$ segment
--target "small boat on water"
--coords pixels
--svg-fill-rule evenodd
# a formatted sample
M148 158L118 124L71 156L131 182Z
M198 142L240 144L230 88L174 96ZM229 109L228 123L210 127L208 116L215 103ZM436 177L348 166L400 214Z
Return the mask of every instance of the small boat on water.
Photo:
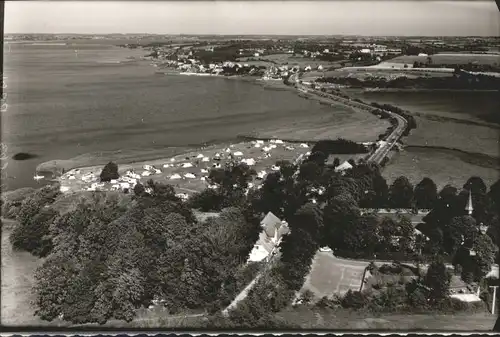
M38 181L44 178L45 177L37 174L33 177L34 179L34 180Z

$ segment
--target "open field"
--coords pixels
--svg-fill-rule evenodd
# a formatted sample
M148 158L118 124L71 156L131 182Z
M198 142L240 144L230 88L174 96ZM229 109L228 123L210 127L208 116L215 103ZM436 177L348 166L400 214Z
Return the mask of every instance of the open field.
M417 129L411 131L409 136L403 139L403 143L407 145L426 146L437 146L451 148L469 152L479 153L494 157L498 157L499 146L498 129L477 125L471 125L463 123L457 123L449 121L443 122L430 120L423 118L415 117L417 125Z
M472 176L480 176L484 181L488 187L498 179L500 171L500 166L497 158L495 167L495 159L488 163L480 156L474 156L461 153L457 151L426 148L411 148L395 154L383 171L383 176L387 179L387 183L390 184L399 176L406 176L410 181L414 185L420 182L424 177L428 177L432 179L440 189L448 183L456 187L461 187Z
M354 291L359 291L361 284L364 270L369 262L357 261L350 261L337 259L331 252L324 252L318 251L313 260L311 270L304 283L301 291L311 290L318 299L327 296L331 296L334 294L343 294L350 289Z
M34 279L34 271L43 261L26 252L18 252L13 250L9 240L9 237L15 222L10 220L6 220L2 219L1 268L2 275L1 280L1 319L2 325L9 326L29 325L34 326L50 325L55 326L60 326L64 323L57 321L50 323L46 322L34 316L34 310L30 303L33 298L31 293L31 289Z
M276 316L293 325L299 325L301 329L336 329L345 331L350 330L366 330L370 329L385 330L413 331L418 330L443 331L491 331L495 323L497 316L486 313L449 315L427 314L388 314L376 315L363 312L340 309L336 310L302 307L289 308L276 314Z
M482 64L493 65L499 63L500 56L491 54L450 54L444 53L442 54L438 54L430 55L433 64L437 65L444 64L442 65L451 64L467 64L470 62L476 64ZM414 56L404 55L402 56L398 56L392 59L388 60L388 62L397 63L403 63L412 64L416 61L426 63L427 61L427 56Z

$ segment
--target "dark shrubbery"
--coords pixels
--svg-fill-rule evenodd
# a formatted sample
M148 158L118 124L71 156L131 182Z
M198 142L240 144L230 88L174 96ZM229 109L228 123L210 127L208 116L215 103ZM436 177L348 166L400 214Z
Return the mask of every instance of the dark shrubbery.
M368 149L362 144L359 144L353 141L348 140L340 138L336 140L327 140L319 141L315 144L311 150L311 152L321 152L327 155L334 154L344 154L367 153Z
M342 307L345 308L360 309L364 307L369 303L369 299L367 295L366 294L362 292L349 290L345 295L342 300L341 303Z
M109 163L105 165L100 175L100 181L103 182L109 182L110 180L117 179L119 178L118 169L118 165L112 162L109 162Z
M38 190L24 199L15 216L18 223L10 237L10 241L15 249L24 250L29 252L36 256L44 257L52 250L52 240L49 234L49 227L56 217L58 213L50 208L50 206L60 194L59 185L57 184L52 186L47 186Z
M189 207L194 209L198 209L203 212L216 211L220 211L223 205L224 198L219 192L212 189L206 189L194 194L189 198L188 203Z
M406 77L401 77L389 80L384 77L371 76L361 80L355 77L337 77L321 78L316 81L320 82L332 83L349 86L355 88L377 88L400 89L408 88L431 89L469 89L498 90L500 87L500 79L496 77L481 74L474 75L460 71L456 71L455 76L445 77L421 77L414 79ZM459 67L465 68L463 65Z

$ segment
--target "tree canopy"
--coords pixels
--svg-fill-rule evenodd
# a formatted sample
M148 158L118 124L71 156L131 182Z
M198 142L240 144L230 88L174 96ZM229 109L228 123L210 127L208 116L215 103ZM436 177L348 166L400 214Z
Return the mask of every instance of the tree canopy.
M100 178L101 182L108 182L114 179L118 179L119 177L118 169L118 165L112 162L108 162L110 163L106 164L100 174Z
M426 177L415 186L414 193L414 197L417 208L424 209L432 209L436 202L438 197L436 185L430 178Z
M391 207L396 208L411 208L413 199L413 187L407 178L403 176L399 176L393 183L390 188L389 195L389 200Z

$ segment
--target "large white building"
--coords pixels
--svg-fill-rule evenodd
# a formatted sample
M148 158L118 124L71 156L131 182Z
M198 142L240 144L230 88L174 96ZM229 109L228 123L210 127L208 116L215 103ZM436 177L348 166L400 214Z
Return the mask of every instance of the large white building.
M282 221L271 212L268 213L261 222L262 229L263 229L259 236L259 238L250 254L248 261L251 262L257 262L269 259L275 249L280 243L282 238L285 234L289 233L289 229L287 223L284 221Z

